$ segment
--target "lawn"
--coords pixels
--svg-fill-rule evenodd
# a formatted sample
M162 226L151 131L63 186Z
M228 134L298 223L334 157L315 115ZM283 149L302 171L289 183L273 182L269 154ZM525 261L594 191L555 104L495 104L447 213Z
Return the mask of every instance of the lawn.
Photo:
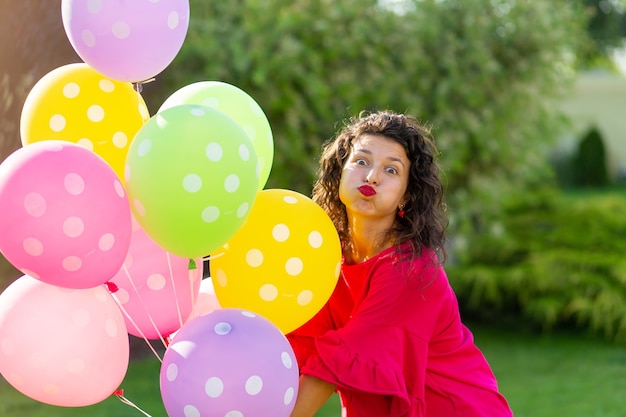
M552 417L561 415L571 417L623 417L626 406L626 347L614 345L595 339L575 334L562 333L550 335L538 335L512 329L495 329L474 324L470 326L474 333L476 342L490 362L499 381L501 390L507 397L517 417ZM78 408L67 408L44 405L24 396L2 381L0 385L0 415L4 417L142 417L142 413L113 397L93 406ZM122 386L125 396L152 417L167 417L160 398L158 382L159 363L152 355L144 359L131 362L127 376ZM337 397L334 396L317 417L339 417Z

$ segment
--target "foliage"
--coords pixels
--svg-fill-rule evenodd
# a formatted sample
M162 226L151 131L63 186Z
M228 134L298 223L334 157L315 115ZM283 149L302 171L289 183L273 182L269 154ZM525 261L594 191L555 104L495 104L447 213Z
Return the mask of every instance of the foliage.
M452 282L467 313L484 317L519 315L529 322L545 330L568 325L573 325L601 334L609 339L626 342L626 220L626 199L616 196L576 200L566 199L549 190L530 195L524 195L506 202L507 216L500 234L482 234L467 243L467 256L450 265L448 271Z
M237 86L252 95L268 116L274 134L275 158L267 188L286 188L309 194L322 142L331 137L340 121L363 110L387 108L415 114L431 126L439 144L453 216L452 225L469 232L486 224L485 217L498 214L498 196L529 181L547 176L550 168L542 156L550 146L559 124L551 100L569 86L579 41L585 37L582 19L568 1L422 0L405 2L401 11L384 7L374 0L286 0L213 2L192 0L190 29L179 55L154 84L147 84L143 93L153 111L172 92L189 83L204 80L220 80Z
M600 187L608 185L609 181L606 159L606 152L602 136L599 130L593 126L580 141L577 152L574 158L574 162L576 177L576 185L581 186L593 186Z

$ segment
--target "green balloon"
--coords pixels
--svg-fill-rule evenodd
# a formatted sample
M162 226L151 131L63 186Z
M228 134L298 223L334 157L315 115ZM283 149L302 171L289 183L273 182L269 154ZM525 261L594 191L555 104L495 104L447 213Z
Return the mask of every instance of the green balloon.
M269 177L273 162L274 154L274 145L272 131L268 120L262 109L254 99L244 91L237 87L227 83L218 81L201 81L184 86L169 96L161 106L157 113L174 106L185 104L199 104L218 109L233 118L247 133L256 151L259 165L259 178L258 191L263 189Z
M241 126L228 115L216 109L201 105L186 104L172 107L156 114L137 132L128 150L125 169L125 181L132 210L137 220L147 234L158 244L170 253L183 257L196 258L208 255L223 245L242 226L254 203L258 189L257 158L255 150L248 136Z

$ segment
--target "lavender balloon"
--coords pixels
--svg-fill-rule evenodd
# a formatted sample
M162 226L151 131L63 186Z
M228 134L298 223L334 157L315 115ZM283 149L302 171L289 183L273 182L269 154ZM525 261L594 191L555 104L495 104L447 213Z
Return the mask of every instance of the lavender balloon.
M226 308L195 318L183 326L176 334L165 352L160 373L161 396L169 417L246 417L259 416L288 417L293 409L298 388L298 368L294 353L289 343L280 330L267 319L246 310Z
M115 0L62 0L62 18L65 31L71 44L77 53L86 63L105 76L119 81L138 82L148 79L158 74L168 66L179 52L186 36L189 24L189 0L162 0L158 1L142 0L123 1Z

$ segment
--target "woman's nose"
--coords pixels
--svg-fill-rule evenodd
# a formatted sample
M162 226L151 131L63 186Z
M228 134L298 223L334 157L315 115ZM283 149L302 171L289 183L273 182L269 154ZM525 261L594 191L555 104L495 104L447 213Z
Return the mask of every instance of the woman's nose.
M374 183L374 184L378 182L379 177L378 172L375 168L371 168L367 173L365 179L366 182L371 184Z

